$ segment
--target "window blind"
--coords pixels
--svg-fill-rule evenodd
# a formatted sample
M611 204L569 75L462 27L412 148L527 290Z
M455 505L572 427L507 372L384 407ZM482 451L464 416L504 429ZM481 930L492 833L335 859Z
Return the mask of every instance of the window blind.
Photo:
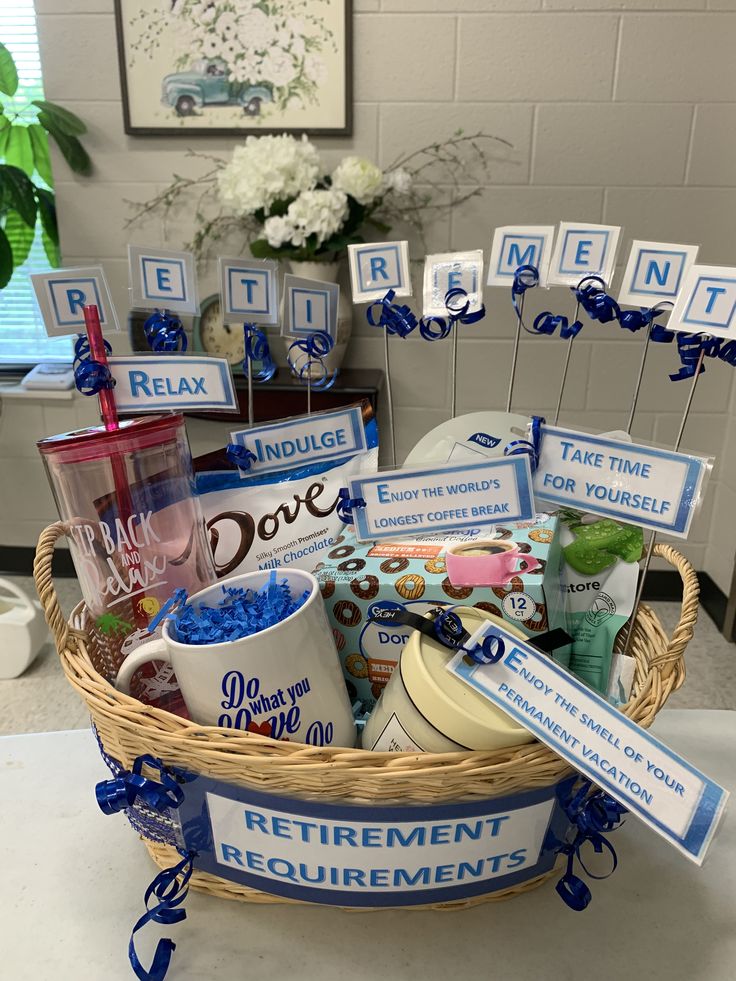
M15 272L9 284L0 293L0 364L16 363L29 364L45 361L71 361L73 348L72 338L47 338L41 316L36 305L33 291L29 278L30 273L47 271L51 268L45 253L39 224L37 224L35 237L27 259ZM19 80L18 90L13 98L2 96L8 112L24 110L32 100L44 98L36 22L33 0L14 0L13 4L0 2L0 38L13 56L18 70ZM34 122L35 107L30 108L28 122Z

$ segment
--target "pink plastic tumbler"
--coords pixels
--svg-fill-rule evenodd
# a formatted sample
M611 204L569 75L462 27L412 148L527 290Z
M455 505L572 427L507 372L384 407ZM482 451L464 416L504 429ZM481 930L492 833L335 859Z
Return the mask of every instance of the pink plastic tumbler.
M69 546L86 605L90 611L104 673L113 682L124 658L143 642L152 638L148 625L175 590L183 587L190 595L215 581L216 577L199 503L195 493L191 456L182 416L174 414L124 420L113 432L101 426L47 438L37 443L47 470L61 520L69 525ZM132 692L143 701L177 711L182 704L170 666L158 663L140 671Z

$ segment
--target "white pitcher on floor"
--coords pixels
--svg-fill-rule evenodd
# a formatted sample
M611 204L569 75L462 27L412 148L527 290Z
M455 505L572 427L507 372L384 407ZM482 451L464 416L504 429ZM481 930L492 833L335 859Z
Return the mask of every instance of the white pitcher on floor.
M48 637L48 630L40 604L36 601L30 599L25 592L8 580L0 579L0 679L4 680L17 678L30 666Z

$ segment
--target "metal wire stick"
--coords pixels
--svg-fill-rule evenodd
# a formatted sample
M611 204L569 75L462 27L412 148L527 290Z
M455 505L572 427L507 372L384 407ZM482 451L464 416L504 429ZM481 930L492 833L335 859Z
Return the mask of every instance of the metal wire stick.
M650 343L652 328L651 322L647 327L647 332L641 359L638 376L636 382L634 391L632 404L626 428L626 432L630 435L637 406Z
M456 414L457 394L457 372L458 350L458 325L455 324L452 335L451 381L452 388L451 395L451 418L455 418Z
M248 393L248 414L249 428L254 428L254 397L252 371L252 360L246 351L246 369ZM246 347L248 343L247 330L246 332Z
M657 536L656 532L652 532L650 537L632 612L625 643L622 652L625 656L628 652L633 634L635 620L641 602L646 578L650 565ZM705 355L705 344L700 351L688 397L685 405L679 430L673 448L673 452L678 452L687 422L697 383Z
M387 402L389 433L391 453L391 465L396 466L396 453L394 423L394 415L391 382L389 358L389 349L388 342L389 338L388 331L384 329L384 348Z
M521 332L525 294L523 292L520 297L516 329L512 359L506 407L506 412L510 414L511 410L513 392L517 363Z
M572 335L569 340L563 370L556 409L554 417L553 426L558 424L562 402L564 389L568 372L573 344L576 336ZM572 323L577 321L581 302L577 299Z

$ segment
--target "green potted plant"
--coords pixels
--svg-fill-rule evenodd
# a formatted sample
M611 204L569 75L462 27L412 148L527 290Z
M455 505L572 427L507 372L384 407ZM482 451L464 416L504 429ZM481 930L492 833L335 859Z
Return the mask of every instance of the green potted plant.
M8 284L15 269L25 262L35 237L37 221L40 222L43 245L50 264L55 267L60 264L59 241L49 148L49 136L53 139L70 167L76 173L89 176L93 165L78 137L86 132L86 125L73 113L54 103L39 99L24 104L17 96L19 82L17 68L11 52L0 42L0 166L0 290Z

